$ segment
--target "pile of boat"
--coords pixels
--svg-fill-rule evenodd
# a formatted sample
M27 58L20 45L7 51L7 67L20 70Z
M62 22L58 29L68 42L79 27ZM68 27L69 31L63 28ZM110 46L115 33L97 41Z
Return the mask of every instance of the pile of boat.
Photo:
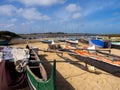
M56 65L55 60L52 67L52 72L50 78L47 77L47 74L42 63L44 63L44 62L40 60L36 51L37 50L27 45L26 48L14 48L5 46L1 46L0 49L0 90L15 90L22 89L26 87L29 87L30 90L55 90L55 71Z
M111 50L105 50L95 49L95 46L91 48L79 48L71 47L70 45L66 45L66 49L70 51L68 52L72 52L68 54L70 54L70 55L76 58L82 62L86 62L84 63L89 64L103 70L108 72L114 75L119 76L120 76L120 56L115 56L117 55L110 54ZM109 52L106 52L107 51Z

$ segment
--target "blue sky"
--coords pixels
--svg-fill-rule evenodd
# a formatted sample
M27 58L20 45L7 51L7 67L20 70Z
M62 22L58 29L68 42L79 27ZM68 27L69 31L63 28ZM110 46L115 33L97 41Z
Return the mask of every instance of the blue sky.
M17 33L36 33L53 32L57 32L76 33L98 33L103 34L110 33L108 34L115 33L120 33L120 1L118 0L0 0L0 30L8 30Z

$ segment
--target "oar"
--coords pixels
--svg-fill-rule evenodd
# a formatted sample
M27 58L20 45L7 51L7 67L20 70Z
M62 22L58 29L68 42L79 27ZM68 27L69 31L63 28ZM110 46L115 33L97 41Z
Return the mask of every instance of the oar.
M65 51L55 50L45 50L39 49L38 51L50 52L57 53L68 53L68 51L63 50Z

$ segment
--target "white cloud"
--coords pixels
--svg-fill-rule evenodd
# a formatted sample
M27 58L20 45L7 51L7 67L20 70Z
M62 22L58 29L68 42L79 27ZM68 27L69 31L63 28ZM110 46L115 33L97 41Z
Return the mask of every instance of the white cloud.
M30 8L24 9L22 8L17 11L22 17L23 17L28 20L49 20L50 18L46 15L44 15L37 11L36 8Z
M73 19L76 19L81 17L81 14L79 13L74 13L72 16Z
M15 24L8 24L3 27L7 29L8 29L15 26L13 25Z
M81 13L82 7L78 5L74 4L69 4L69 5L65 7L65 9L67 12L68 17L69 15L68 20L73 19L77 19L81 17L83 15ZM71 13L68 13L69 12Z
M10 16L16 11L16 7L15 7L12 5L4 5L0 6L0 15Z
M48 6L56 4L60 4L65 2L65 0L20 0L18 1L28 6L37 5L44 6Z
M13 22L16 22L17 21L16 17L17 19L19 17L20 19L21 16L26 19L29 20L48 20L51 18L46 15L44 15L41 13L35 8L18 8L14 6L9 4L10 5L4 5L0 6L0 16L6 16L10 17L8 16L15 17L15 18L13 18L9 21Z
M20 24L23 26L34 24L34 22L32 21L27 21Z
M18 20L16 18L12 18L11 21L12 22L16 22Z
M0 28L3 28L4 24L1 24L0 22Z
M6 23L8 24L3 23L5 24L0 24L0 28L3 29L8 29L14 27L15 25L11 23L10 24Z
M67 11L69 12L73 12L80 11L82 8L79 6L75 4L69 4L66 8Z

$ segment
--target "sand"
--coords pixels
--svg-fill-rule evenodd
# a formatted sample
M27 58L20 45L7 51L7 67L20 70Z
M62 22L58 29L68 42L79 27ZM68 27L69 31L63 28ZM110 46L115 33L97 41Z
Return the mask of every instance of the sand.
M110 74L106 72L96 68L96 72L100 72L98 73L90 72L85 70L84 63L71 64L69 63L61 63L57 62L56 67L56 86L57 90L120 90L120 77L117 77ZM57 56L56 53L52 53L48 52L39 51L39 55L41 59L44 59L49 61L50 60L63 60L64 62L64 59ZM34 43L30 43L30 46L37 47L40 49L47 49L48 45L47 44L39 43L41 42L38 42ZM70 56L66 53L64 53L63 56L68 58L73 61L77 61L76 59ZM113 53L119 55L120 51L120 50L113 49L112 52ZM25 47L25 44L19 44L17 45L12 45L15 47ZM50 68L51 70L50 66L52 63L48 65L48 68L46 64L46 68L50 75Z

